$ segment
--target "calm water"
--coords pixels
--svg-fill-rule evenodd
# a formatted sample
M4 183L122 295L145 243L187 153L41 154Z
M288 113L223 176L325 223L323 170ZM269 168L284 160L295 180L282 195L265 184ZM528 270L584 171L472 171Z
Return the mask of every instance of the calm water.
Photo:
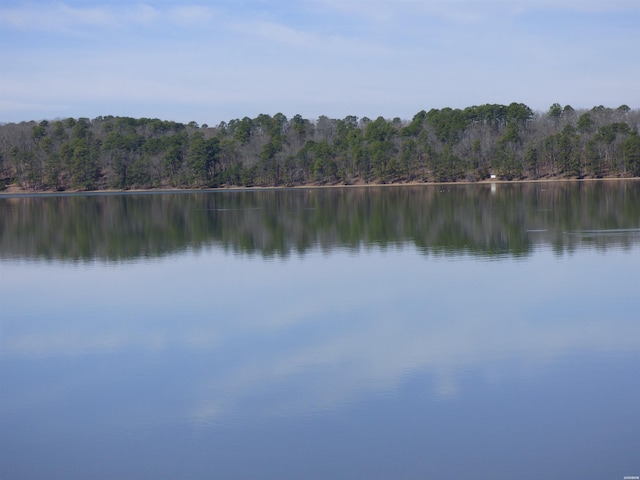
M434 187L33 197L0 197L0 478L7 479L294 479L344 479L537 478L616 479L640 474L640 182L602 183Z

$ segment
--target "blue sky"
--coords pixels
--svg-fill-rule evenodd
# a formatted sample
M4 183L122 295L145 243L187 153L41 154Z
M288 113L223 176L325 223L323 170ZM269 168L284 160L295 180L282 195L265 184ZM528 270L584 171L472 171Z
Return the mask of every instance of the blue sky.
M438 0L270 0L224 0L208 2L144 1L75 1L37 2L4 0L0 6L0 122L108 115L156 118L212 125L235 118L282 112L289 118L298 113L306 118L360 116L410 119L418 110L447 107L462 108L477 104L523 102L535 110L545 110L554 102L587 109L595 105L640 107L640 0Z

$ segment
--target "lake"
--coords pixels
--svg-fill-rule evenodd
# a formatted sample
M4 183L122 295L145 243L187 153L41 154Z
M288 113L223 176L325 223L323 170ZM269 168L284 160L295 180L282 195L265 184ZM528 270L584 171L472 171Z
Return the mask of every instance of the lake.
M0 477L4 479L303 479L579 478L620 480L640 473L640 181L586 182L224 191L179 193L0 196Z

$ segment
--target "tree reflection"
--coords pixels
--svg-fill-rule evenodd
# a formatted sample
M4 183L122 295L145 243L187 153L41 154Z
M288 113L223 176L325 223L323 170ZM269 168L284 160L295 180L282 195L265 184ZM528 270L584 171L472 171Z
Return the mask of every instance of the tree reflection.
M269 257L285 257L318 249L323 251L413 245L426 255L527 256L537 244L551 245L557 253L571 251L584 244L604 249L614 246L629 248L637 243L640 235L640 182L602 182L499 184L494 190L488 185L439 185L435 186L222 191L189 193L121 194L6 197L0 199L0 258L36 258L79 261L92 260L117 261L169 255L186 249L221 248L228 252Z

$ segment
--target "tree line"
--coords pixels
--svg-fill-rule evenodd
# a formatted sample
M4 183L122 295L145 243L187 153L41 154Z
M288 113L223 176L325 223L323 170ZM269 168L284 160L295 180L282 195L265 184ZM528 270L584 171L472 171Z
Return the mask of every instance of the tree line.
M479 181L495 176L500 179L640 177L640 112L623 105L617 108L596 107L580 110L554 103L546 112L535 112L521 102L508 105L489 104L458 109L446 108L420 111L409 120L348 116L342 119L331 119L325 116L310 120L297 115L289 119L281 113L231 120L212 127L191 122L187 124L157 119L112 116L15 123L0 125L0 189L12 184L26 190L76 190L154 188L211 188L229 186L278 186L387 183Z

